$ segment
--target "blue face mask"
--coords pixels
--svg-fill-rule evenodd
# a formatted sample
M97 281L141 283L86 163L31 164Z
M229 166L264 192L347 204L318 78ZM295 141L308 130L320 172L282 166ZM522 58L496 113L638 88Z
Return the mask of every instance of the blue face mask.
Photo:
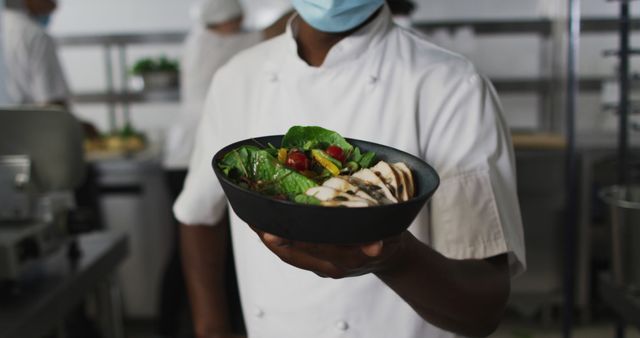
M370 16L384 4L384 0L292 0L292 4L300 16L310 25L319 31L328 32L345 32L357 27L367 20Z
M46 28L49 24L51 19L51 15L38 15L33 17L34 19L41 27Z

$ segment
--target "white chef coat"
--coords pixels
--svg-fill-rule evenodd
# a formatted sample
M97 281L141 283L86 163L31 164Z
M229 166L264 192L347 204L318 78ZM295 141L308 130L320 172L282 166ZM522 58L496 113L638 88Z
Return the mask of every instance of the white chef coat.
M215 72L237 53L257 44L264 39L262 31L245 32L229 35L218 34L198 25L192 29L186 39L181 60L181 107L180 112L175 121L168 130L165 148L164 167L170 169L184 169L188 167L194 142L197 126L211 81Z
M524 242L515 181L514 157L509 135L495 91L467 60L433 45L411 32L392 24L389 10L386 6L376 19L333 47L320 68L311 67L298 57L295 39L295 28L290 24L286 34L241 53L217 73L211 86L184 190L174 206L174 214L184 224L213 224L222 217L225 205L224 194L211 170L211 157L223 146L245 138L284 133L291 125L318 125L337 131L346 136L388 145L419 156L435 167L441 177L441 185L428 206L424 208L409 229L416 237L448 257L459 259L480 259L508 253L512 275L523 271L525 264ZM339 280L323 279L314 274L283 263L263 245L253 231L232 212L231 227L242 304L249 335L253 338L319 337L406 338L456 337L426 322L408 305L374 275Z
M63 69L58 58L55 42L47 32L25 13L19 10L5 9L2 14L3 36L3 51L7 68L7 86L11 99L17 104L42 104L57 101L65 101L69 99L70 93Z

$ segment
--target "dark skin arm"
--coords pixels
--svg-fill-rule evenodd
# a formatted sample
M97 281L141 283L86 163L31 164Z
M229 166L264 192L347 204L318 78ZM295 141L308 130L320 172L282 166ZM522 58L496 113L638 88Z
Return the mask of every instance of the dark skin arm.
M180 225L181 252L184 276L191 305L195 334L197 338L228 338L239 337L232 334L229 319L225 285L224 263L225 265L228 227L228 219L226 216L220 223L215 226Z
M320 276L337 279L373 273L408 303L423 319L445 330L472 337L483 337L492 333L498 327L510 290L510 278L506 254L483 260L460 260L448 259L418 240L410 233L406 231L396 238L369 244L344 246L296 242L283 239L267 233L256 231L265 245L283 261L299 268L313 272Z

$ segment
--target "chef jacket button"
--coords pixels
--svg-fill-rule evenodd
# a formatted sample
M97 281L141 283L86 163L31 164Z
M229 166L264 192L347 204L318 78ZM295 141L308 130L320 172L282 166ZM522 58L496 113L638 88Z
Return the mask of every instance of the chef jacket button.
M279 79L277 74L274 73L270 75L269 80L271 82L277 82L278 80Z
M345 331L348 330L349 326L347 322L342 320L341 320L337 322L336 323L336 328L341 331Z
M377 82L378 78L375 76L370 76L369 79L369 83L371 84L375 84Z
M264 315L265 314L263 310L259 308L255 308L254 313L254 315L258 318L262 318Z

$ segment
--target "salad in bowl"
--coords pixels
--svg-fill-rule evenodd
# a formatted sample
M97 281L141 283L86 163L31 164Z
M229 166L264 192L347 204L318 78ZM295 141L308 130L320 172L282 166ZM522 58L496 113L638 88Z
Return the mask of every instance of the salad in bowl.
M333 131L314 126L294 126L284 135L254 137L231 144L221 149L213 156L212 167L235 214L249 225L266 232L292 240L317 243L352 244L376 241L400 234L409 227L439 186L439 178L435 170L422 159L397 149L367 141L345 138Z
M315 126L306 127L296 126L289 129L282 139L280 146L276 147L270 143L263 145L256 141L256 145L246 145L233 149L224 156L218 165L225 174L239 185L246 188L277 199L293 201L297 203L338 207L366 207L391 204L406 201L413 197L415 191L412 170L403 162L390 163L376 158L376 153L372 151L363 152L359 147L353 145L336 132Z

